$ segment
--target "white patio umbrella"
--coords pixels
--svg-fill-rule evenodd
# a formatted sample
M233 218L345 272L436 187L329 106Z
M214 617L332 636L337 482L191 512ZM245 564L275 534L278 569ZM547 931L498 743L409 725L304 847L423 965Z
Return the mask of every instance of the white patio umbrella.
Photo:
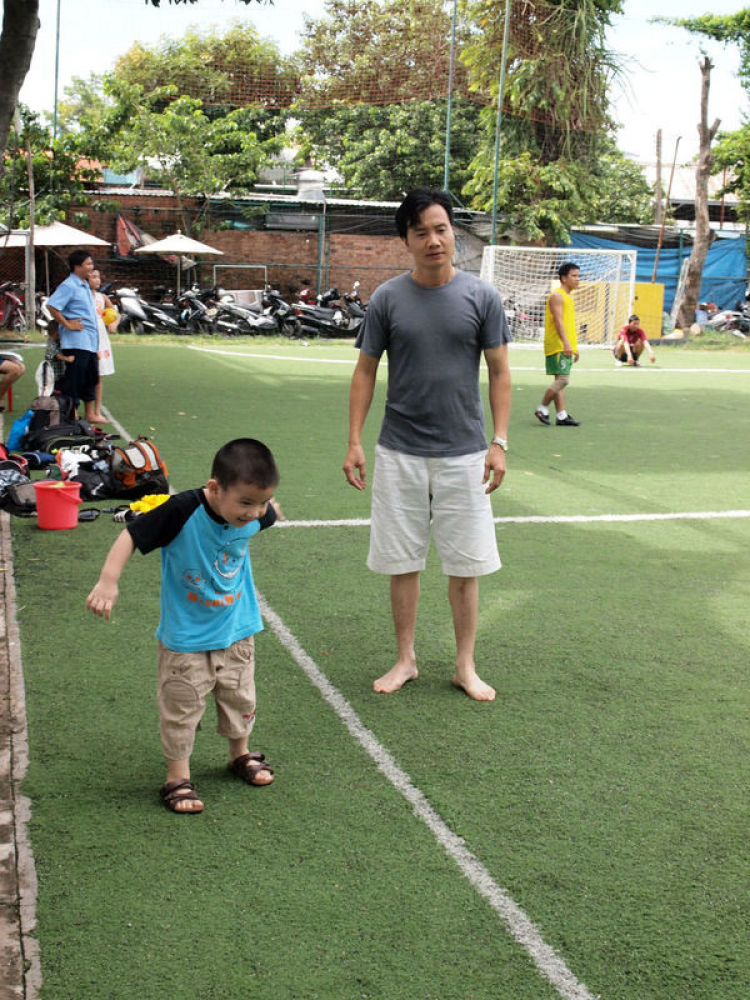
M110 246L107 241L58 221L46 226L35 226L33 232L33 243L35 247L45 247L46 288L49 295L49 265L48 248L58 246ZM8 235L0 234L0 247L27 247L31 234L31 230L14 230Z
M157 241L136 249L134 253L149 253L173 255L177 255L177 295L180 291L181 257L188 254L199 255L209 254L214 255L224 255L224 252L198 241L191 239L179 231L174 234Z

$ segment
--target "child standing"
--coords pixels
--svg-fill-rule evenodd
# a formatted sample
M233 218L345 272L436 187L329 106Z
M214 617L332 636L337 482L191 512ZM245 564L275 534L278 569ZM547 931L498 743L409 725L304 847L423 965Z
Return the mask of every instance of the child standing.
M48 336L45 349L44 361L49 363L49 370L54 391L62 392L66 363L71 363L74 359L72 355L63 353L61 349L59 332L56 323L52 322L48 328ZM40 394L43 394L44 384L40 389ZM43 381L47 378L43 372Z
M89 282L93 295L97 317L99 337L98 352L98 362L99 380L96 386L95 395L95 413L90 422L97 423L107 422L101 412L102 396L102 386L101 377L114 374L115 370L109 333L114 333L120 322L120 315L108 326L104 324L103 315L105 309L114 309L113 304L109 298L99 291L101 284L101 276L98 269L93 269L89 277Z
M251 785L267 785L275 778L263 754L248 752L248 738L255 722L254 637L263 627L254 587L248 542L257 532L275 523L279 509L272 497L280 477L272 454L263 443L246 437L228 442L216 453L207 487L180 493L129 523L111 547L98 581L86 600L86 608L109 620L119 592L117 584L124 567L136 548L144 554L161 547L161 613L158 629L158 694L162 747L167 760L167 780L159 792L167 808L178 813L202 813L203 806L190 779L190 761L196 730L205 710L207 693L213 692L217 710L217 731L229 741L229 770Z

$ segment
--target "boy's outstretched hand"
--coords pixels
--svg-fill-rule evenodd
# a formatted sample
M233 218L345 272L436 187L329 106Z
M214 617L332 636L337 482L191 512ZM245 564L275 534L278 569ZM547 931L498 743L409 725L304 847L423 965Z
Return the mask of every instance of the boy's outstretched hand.
M102 583L100 580L91 591L86 600L86 608L109 621L111 618L111 613L119 595L119 590L116 584L107 585Z

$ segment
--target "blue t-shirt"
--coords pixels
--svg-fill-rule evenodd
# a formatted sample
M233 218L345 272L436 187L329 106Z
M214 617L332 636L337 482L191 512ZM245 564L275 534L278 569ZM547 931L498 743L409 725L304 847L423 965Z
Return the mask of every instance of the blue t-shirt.
M420 286L407 272L382 284L371 296L365 320L355 343L366 355L377 358L388 352L388 390L379 444L406 454L430 457L451 457L481 451L487 448L484 413L479 388L479 367L482 353L512 340L499 294L489 283L458 269L449 283L435 287Z
M127 526L135 547L144 554L161 547L161 613L156 635L168 648L178 652L199 652L226 648L235 642L261 631L263 626L255 591L248 545L249 539L277 519L271 505L263 518L238 527L230 525L211 510L201 488L178 494L151 511L138 517Z
M97 352L99 335L96 311L92 291L89 284L72 272L55 290L48 300L48 305L58 309L67 320L79 319L84 323L84 329L79 331L69 330L60 324L60 343L63 350L78 349Z

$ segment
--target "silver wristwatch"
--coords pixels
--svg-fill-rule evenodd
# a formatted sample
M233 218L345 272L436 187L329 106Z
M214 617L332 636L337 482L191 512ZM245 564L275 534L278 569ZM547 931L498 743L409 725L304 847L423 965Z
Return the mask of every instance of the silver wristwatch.
M506 439L496 436L491 439L491 445L499 445L506 453L508 450L508 443Z

